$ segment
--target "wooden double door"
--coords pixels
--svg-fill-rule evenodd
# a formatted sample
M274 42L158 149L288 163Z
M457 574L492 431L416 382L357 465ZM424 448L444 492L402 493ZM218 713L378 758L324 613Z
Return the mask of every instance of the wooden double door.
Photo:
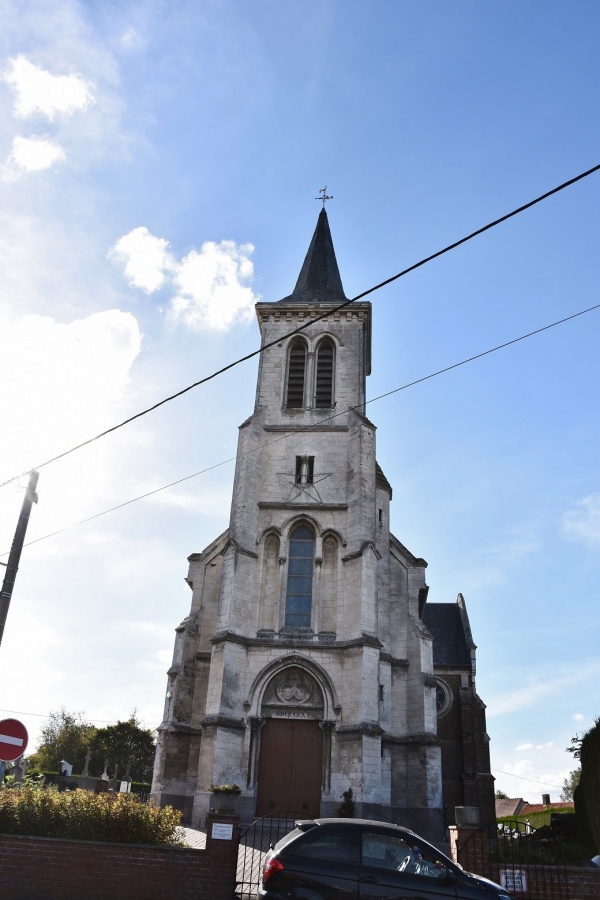
M278 812L289 811L300 817L311 818L319 816L323 765L323 736L318 721L269 718L261 729L256 815L260 817Z

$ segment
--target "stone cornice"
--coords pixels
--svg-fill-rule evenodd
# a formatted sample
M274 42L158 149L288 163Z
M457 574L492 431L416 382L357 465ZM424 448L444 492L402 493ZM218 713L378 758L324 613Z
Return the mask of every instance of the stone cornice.
M365 736L381 736L385 734L384 730L378 724L374 723L360 722L362 723L350 724L341 726L335 731L336 735L352 735L357 734Z
M349 429L347 426L318 424L306 426L298 427L290 423L289 425L266 425L262 427L265 432L281 433L332 432L348 433Z
M161 733L176 734L178 733L188 735L201 735L203 730L199 727L195 727L181 723L164 721L158 726L157 731Z
M212 727L220 727L235 730L245 730L246 726L242 719L236 719L221 715L209 715L204 718L201 723L203 728Z
M318 503L304 503L276 502L262 501L257 504L260 510L261 509L306 510L333 511L346 511L348 508L348 504Z
M425 733L405 736L398 736L386 734L382 737L382 743L387 744L400 745L435 746L439 746L440 742L436 734Z
M238 544L234 539L230 537L227 541L223 548L220 552L221 555L225 555L225 554L230 547L233 547L237 556L239 554L247 556L254 559L259 559L258 554L253 551L247 549Z
M252 648L266 647L284 649L323 649L329 651L341 651L358 647L370 647L376 649L380 649L384 646L376 636L364 634L360 637L343 641L332 641L328 632L325 640L319 641L319 636L312 633L292 635L283 633L274 633L272 637L265 635L260 637L252 638L229 631L218 633L211 641L212 644L219 644L229 642Z
M383 662L389 663L391 666L401 668L409 668L409 663L408 659L404 658L394 658L390 653L384 652L380 654L380 661Z
M374 553L377 559L380 560L383 558L372 541L365 541L361 546L359 550L352 552L341 558L343 563L356 559L362 556L367 549L371 549Z

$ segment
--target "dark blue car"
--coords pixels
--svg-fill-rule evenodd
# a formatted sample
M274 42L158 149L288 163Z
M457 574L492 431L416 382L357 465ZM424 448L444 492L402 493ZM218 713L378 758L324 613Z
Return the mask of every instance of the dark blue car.
M262 882L257 894L257 900L347 900L513 900L506 890L489 880L466 872L429 843L408 829L387 823L356 819L336 819L297 820L295 829L279 841L267 854L263 869Z

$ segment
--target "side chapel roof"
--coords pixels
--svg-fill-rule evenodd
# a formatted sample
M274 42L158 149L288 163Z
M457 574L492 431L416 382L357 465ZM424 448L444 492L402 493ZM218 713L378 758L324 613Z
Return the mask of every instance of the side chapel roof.
M473 652L476 648L473 642L463 596L459 593L456 604L427 603L423 611L422 620L433 637L433 658L434 666L458 668L471 668L473 661Z
M348 299L344 293L326 212L324 207L320 212L315 230L304 262L292 294L279 301L279 303L342 303Z

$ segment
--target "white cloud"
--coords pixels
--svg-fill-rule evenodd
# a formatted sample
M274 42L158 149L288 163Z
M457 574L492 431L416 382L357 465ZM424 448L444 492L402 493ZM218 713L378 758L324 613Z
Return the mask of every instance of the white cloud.
M563 521L563 532L569 539L581 541L589 545L600 545L600 493L595 493L587 496L576 502L573 508L565 513Z
M509 714L520 710L533 708L548 697L556 698L565 688L571 691L575 688L593 683L600 677L600 662L594 661L552 675L545 671L538 673L529 673L526 683L516 689L493 698L487 698L487 714L488 718Z
M226 331L239 321L247 321L252 317L254 305L258 298L249 287L253 277L253 264L250 258L254 248L251 244L238 245L234 241L224 240L219 243L210 241L204 242L199 250L192 250L178 263L170 253L168 241L153 235L144 227L138 227L119 239L109 252L110 257L124 263L124 271L129 283L149 293L153 293L170 281L175 293L170 302L167 317L172 324L182 323L193 331Z
M253 265L249 257L254 249L251 244L237 245L232 241L222 241L218 244L208 241L202 245L200 252L192 251L183 259L175 279L180 292L171 301L170 317L173 322L182 321L192 330L226 330L238 320L249 320L253 313L254 304L257 300L247 283L253 276Z
M144 46L144 42L140 34L133 28L129 28L121 35L120 42L123 47L128 50L141 48Z
M522 797L531 803L540 802L542 793L551 793L551 800L558 800L564 779L569 775L568 770L553 771L543 770L538 770L533 760L526 758L513 763L505 760L500 762L497 769L493 767L493 773L496 779L496 788L503 790L511 797Z
M526 743L520 744L516 747L516 751L529 751L533 749L541 752L543 751L552 750L555 742L551 741L544 744L535 745L532 743Z
M25 316L17 321L4 320L0 323L4 348L0 356L0 383L11 387L0 395L0 419L10 430L13 439L4 449L2 456L3 469L10 475L16 470L31 464L36 465L49 453L65 449L69 444L90 436L99 425L114 415L113 408L128 380L130 368L141 348L141 336L137 321L131 314L112 309L64 324L46 316Z
M141 289L150 294L158 290L165 281L167 272L173 271L175 267L175 262L168 250L169 244L167 240L156 237L150 233L146 227L138 227L119 239L109 252L109 258L125 263L124 273L130 284Z
M94 103L93 85L74 73L67 75L56 75L34 64L22 54L9 61L8 67L1 78L14 89L16 95L14 107L16 117L25 118L38 114L45 117L52 122L57 114L69 116L80 110L85 110Z
M66 154L60 144L47 137L32 136L28 138L20 136L16 136L13 141L11 152L7 160L3 173L4 180L14 180L22 174L46 170L57 162L65 160Z
M572 717L574 721L583 721L585 720L585 716L583 714L579 713L575 713Z
M152 495L149 500L158 505L172 508L202 516L219 517L227 516L231 502L231 485L214 488L210 488L199 484L192 478L188 483L188 491L171 488Z

